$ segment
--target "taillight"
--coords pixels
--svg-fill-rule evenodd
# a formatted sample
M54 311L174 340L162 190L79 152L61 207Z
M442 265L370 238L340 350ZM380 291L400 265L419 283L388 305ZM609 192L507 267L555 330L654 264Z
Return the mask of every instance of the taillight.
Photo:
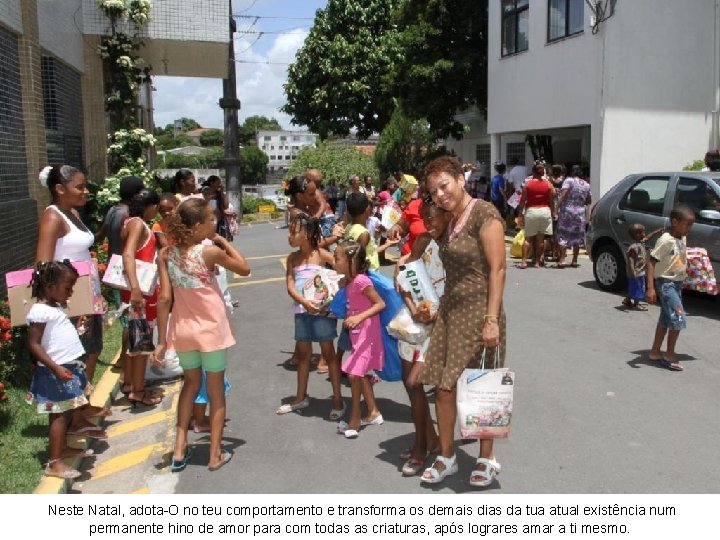
M592 205L590 211L590 220L592 221L594 217L595 210L598 203L597 202L593 204Z

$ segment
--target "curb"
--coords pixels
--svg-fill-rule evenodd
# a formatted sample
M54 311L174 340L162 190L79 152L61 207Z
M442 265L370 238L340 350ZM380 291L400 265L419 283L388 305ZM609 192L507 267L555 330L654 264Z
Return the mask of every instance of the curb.
M112 397L119 387L119 382L120 374L113 371L114 368L120 356L120 350L118 350L92 392L89 400L91 405L101 407L106 407L110 405ZM33 492L35 494L65 494L72 484L73 480L69 480L52 477L43 476L39 484ZM68 440L73 448L89 448L90 439L84 437L70 435ZM79 468L83 458L77 457L72 458L67 458L66 463L73 468Z

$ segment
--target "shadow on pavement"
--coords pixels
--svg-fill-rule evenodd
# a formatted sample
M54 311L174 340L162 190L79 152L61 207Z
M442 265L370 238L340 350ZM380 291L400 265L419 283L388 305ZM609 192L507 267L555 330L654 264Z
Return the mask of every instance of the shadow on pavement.
M644 365L646 366L670 371L667 368L657 361L649 358L649 349L642 350L632 351L630 353L636 355L636 357L626 362L631 367L637 369ZM696 360L696 358L690 355L681 353L676 354L678 361L683 362Z

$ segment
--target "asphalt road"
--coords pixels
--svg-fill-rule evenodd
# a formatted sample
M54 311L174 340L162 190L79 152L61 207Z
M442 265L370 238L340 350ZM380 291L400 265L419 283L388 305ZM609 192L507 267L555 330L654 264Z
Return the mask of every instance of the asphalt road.
M621 297L596 289L589 260L582 258L580 268L519 270L509 259L505 299L508 322L508 366L516 371L515 403L511 438L496 444L496 455L504 468L498 482L483 493L716 493L720 482L717 449L720 445L720 356L717 352L717 333L720 304L703 296L687 298L688 326L677 345L686 369L682 374L665 370L646 359L658 314L657 306L644 313L619 310ZM227 445L235 450L234 459L220 472L208 473L202 448L206 441L197 438L198 456L178 477L173 489L178 493L410 493L472 491L467 482L478 444L458 446L460 473L433 488L421 485L419 479L401 477L399 453L411 443L410 411L402 383L381 382L374 387L386 424L366 427L356 441L335 434L335 423L325 419L330 409L330 387L325 376L310 373L311 406L300 413L278 416L274 412L282 399L294 393L296 373L282 367L294 347L292 318L284 283L283 257L288 253L287 231L266 223L242 228L235 244L251 259L252 276L233 281L232 293L241 304L233 316L238 344L232 351L227 374L234 387L228 398Z

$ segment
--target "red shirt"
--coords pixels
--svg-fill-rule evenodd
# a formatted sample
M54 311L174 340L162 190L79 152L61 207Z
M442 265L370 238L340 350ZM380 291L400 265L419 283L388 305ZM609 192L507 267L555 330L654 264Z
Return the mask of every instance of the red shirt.
M550 207L550 182L533 178L527 181L525 185L526 189L527 199L526 207Z
M411 252L414 242L418 236L427 231L420 213L420 207L422 203L422 199L413 199L408 204L402 214L402 218L408 225L408 240L403 246L401 252L404 255L409 254Z

